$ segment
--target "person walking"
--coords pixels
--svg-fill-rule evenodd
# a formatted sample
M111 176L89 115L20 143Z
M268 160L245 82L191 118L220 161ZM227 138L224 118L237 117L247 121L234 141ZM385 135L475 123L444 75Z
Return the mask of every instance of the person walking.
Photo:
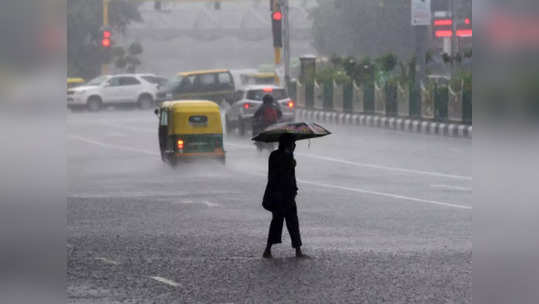
M271 249L272 245L281 243L283 224L286 220L286 226L291 238L292 246L296 252L296 257L300 258L309 257L302 252L301 248L302 244L297 213L297 206L295 200L298 190L296 182L295 171L296 162L293 155L296 145L293 136L289 134L282 134L279 139L279 145L278 149L272 152L269 158L268 181L264 194L263 203L263 207L272 212L272 218L267 241L267 245L263 254L263 258L272 258Z

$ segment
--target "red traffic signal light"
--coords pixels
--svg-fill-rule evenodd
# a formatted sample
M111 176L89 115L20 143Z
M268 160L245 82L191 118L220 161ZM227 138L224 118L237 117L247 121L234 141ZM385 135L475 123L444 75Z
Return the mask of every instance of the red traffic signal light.
M102 39L101 43L103 47L107 48L111 46L111 38L112 34L111 31L107 30L103 30L102 33Z
M110 47L111 43L110 39L103 39L102 42L102 46L104 47L108 47L106 48Z
M275 21L281 21L282 19L282 13L279 11L275 11L274 13L273 11L272 18Z

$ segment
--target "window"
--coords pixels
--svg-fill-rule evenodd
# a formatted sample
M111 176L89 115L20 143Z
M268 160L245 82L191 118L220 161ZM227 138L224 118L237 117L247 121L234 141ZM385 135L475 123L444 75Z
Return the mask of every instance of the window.
M119 86L120 86L120 79L119 77L115 77L108 80L108 85L112 87Z
M161 126L168 126L168 111L164 110L161 110L160 125Z
M200 115L189 116L189 124L195 127L206 126L208 123L208 116Z
M263 96L267 94L271 95L274 97L275 101L285 99L288 97L286 91L283 89L273 89L272 92L266 92L263 90L252 90L248 91L247 95L247 99L256 100L262 100Z
M232 78L231 77L229 73L219 73L218 76L219 85L221 89L229 89L233 88Z
M140 81L133 77L120 77L120 84L121 86L136 85L140 84Z
M98 77L88 82L87 85L92 86L96 85L95 86L99 85L105 81L106 80L106 76L102 76Z
M216 83L217 79L216 78L216 74L200 74L202 75L198 75L195 85L196 89L195 90L199 92L203 92L212 91L216 89Z
M182 93L183 92L192 92L194 87L194 85L195 75L183 78L178 88L178 92Z
M196 127L207 126L208 118L207 116L201 115L198 115L194 116L190 116L189 119L189 124L194 127Z
M156 77L152 76L141 76L141 78L150 83L155 84L159 84L159 83Z

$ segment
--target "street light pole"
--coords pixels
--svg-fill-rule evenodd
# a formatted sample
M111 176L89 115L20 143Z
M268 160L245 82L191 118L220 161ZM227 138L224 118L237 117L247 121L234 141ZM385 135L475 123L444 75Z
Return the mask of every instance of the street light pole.
M287 88L290 81L290 36L289 13L289 0L282 0L283 22L283 42L284 64L284 82L285 82L284 86Z

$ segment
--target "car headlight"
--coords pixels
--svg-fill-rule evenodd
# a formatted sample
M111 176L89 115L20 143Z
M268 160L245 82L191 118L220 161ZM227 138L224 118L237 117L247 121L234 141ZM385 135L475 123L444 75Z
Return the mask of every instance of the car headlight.
M75 95L81 95L87 92L85 91L87 90L81 90L79 91L75 91Z

